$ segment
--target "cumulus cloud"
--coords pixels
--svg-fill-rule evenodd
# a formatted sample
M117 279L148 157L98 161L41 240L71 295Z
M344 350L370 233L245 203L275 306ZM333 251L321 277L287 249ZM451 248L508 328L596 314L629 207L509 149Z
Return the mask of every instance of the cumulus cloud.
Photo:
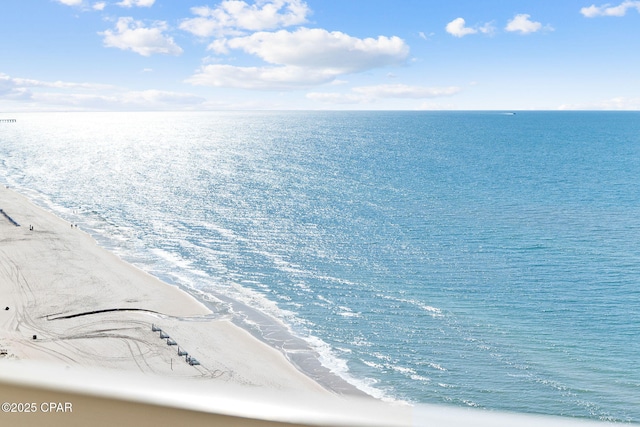
M192 8L191 12L197 17L184 20L180 23L180 28L200 37L232 35L236 36L244 34L248 31L261 31L297 25L305 23L310 10L302 0L263 0L250 5L240 0L224 0L217 7L213 8L206 6Z
M460 88L455 86L447 87L436 87L414 86L402 84L384 84L380 85L354 87L349 93L337 93L315 92L307 94L308 99L325 103L341 104L366 103L372 102L378 99L424 99L451 96L460 92Z
M467 35L474 34L478 32L475 28L466 27L466 23L463 18L459 17L450 22L446 26L446 31L453 36L461 38Z
M360 72L376 68L401 64L409 54L409 49L403 40L397 37L357 38L341 32L330 32L323 29L301 28L293 32L282 30L275 32L258 32L248 36L216 41L209 48L218 53L227 53L229 49L237 49L258 57L270 65L258 67L239 67L228 65L210 65L202 67L196 74L187 80L190 84L223 87L235 87L257 89L272 89L276 90L300 88L331 82L340 75Z
M505 28L506 31L511 32L519 32L522 34L527 34L536 32L542 29L543 25L539 22L532 21L529 14L517 14L514 18L510 20Z
M124 0L115 4L119 5L118 6L131 8L131 7L135 6L140 7L151 7L155 2L155 0Z
M584 16L590 18L601 16L612 16L619 17L624 16L629 9L636 9L640 14L640 1L634 0L627 0L617 6L611 6L610 4L606 4L601 6L592 5L588 7L581 8L580 13Z
M130 17L120 17L117 22L114 30L107 30L98 34L104 36L103 44L107 47L113 47L125 50L130 50L144 56L149 56L153 54L161 54L180 55L183 50L174 42L172 37L167 36L163 33L168 29L166 22L156 22L150 27L145 27L141 21L137 21Z
M456 37L460 38L468 35L480 33L487 34L491 34L496 30L491 22L486 23L481 26L471 27L466 27L466 22L463 18L459 17L448 23L445 28L448 33Z
M333 70L338 74L356 72L389 65L397 65L405 60L409 52L408 46L398 37L357 38L338 31L330 32L323 29L315 29L301 28L293 32L283 30L275 32L258 32L246 37L235 38L225 42L226 46L233 49L239 49L256 56L271 64L278 64L317 69Z

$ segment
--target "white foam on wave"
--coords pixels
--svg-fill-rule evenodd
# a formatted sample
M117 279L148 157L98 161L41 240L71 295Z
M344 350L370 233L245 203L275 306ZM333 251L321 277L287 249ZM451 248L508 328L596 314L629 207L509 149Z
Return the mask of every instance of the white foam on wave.
M347 361L335 355L334 351L331 346L319 338L313 336L305 337L305 340L318 352L320 363L336 375L355 387L373 397L388 402L400 402L374 385L378 382L374 379L368 378L357 378L352 375L348 366Z
M376 362L368 361L363 359L362 362L366 365L375 369L382 370L393 371L415 380L430 381L428 378L418 375L415 369L408 367L399 365L393 360L391 356L377 352L371 354L381 362Z
M436 307L431 306L420 301L413 299L398 298L388 295L379 294L379 296L385 299L393 301L407 304L412 305L426 312L434 318L439 318L444 317L442 310Z
M354 318L361 317L361 313L359 312L355 312L351 309L349 307L343 306L338 306L339 310L337 314L343 317L352 317Z
M425 377L421 375L416 374L412 374L410 377L412 380L421 382L426 383L430 383L431 381L431 379L427 377Z
M447 371L447 369L436 363L429 363L429 366L434 369L441 371Z
M292 285L299 289L307 293L309 293L312 291L310 287L306 284L302 282L297 282Z
M378 370L382 370L384 369L384 365L382 364L366 360L362 360L362 363L365 364L365 365Z
M347 361L336 354L336 350L345 354L353 352L349 349L334 349L327 343L318 337L308 334L296 332L292 329L292 325L303 326L313 326L307 321L298 317L295 312L282 309L277 302L273 301L261 292L247 288L236 282L225 286L221 291L227 296L261 312L277 322L291 334L304 340L312 350L317 353L319 362L333 374L362 391L376 398L386 401L400 402L399 401L375 386L376 380L369 378L356 378L351 373ZM247 318L243 318L243 322L260 330L260 324ZM366 347L369 343L362 342L358 343Z
M304 274L304 270L300 266L293 263L287 260L281 255L271 251L263 250L254 250L253 252L269 260L273 263L273 267L282 272L290 274L299 275Z
M149 250L153 253L153 254L172 265L180 268L186 270L190 271L192 266L193 262L172 252L167 251L159 248L153 248Z
M335 277L326 275L322 275L316 274L315 273L310 275L310 277L317 280L329 282L334 283L341 285L345 285L351 287L359 286L359 284L355 282L345 279Z
M414 375L417 373L414 369L406 367L394 365L390 365L391 369L395 371L408 376Z
M386 362L390 362L391 360L391 356L377 352L372 353L372 355L380 360L382 360Z
M291 323L296 323L296 313L283 309L278 306L277 302L273 301L264 295L262 292L253 290L236 283L232 283L224 292L228 296L250 307L254 308L276 320L291 333L294 333L288 325Z
M326 303L330 305L334 305L335 303L322 295L317 295L316 297L317 299Z
M223 227L218 224L210 222L200 222L194 221L194 226L198 227L202 227L206 229L214 232L222 237L226 238L229 241L236 241L241 239L233 230Z

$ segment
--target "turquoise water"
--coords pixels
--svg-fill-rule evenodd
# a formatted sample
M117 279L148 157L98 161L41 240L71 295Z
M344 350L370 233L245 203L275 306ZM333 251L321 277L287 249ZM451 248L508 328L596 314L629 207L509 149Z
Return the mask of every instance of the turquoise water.
M324 365L367 392L386 399L636 422L640 417L640 112L519 112L515 115L484 112L214 112L210 113L70 113L16 114L17 122L0 126L0 180L92 233L100 243L136 265L168 281L194 290L203 298L229 297L218 304L255 333L267 335L265 325L230 302L238 301L280 321L288 331L312 345Z

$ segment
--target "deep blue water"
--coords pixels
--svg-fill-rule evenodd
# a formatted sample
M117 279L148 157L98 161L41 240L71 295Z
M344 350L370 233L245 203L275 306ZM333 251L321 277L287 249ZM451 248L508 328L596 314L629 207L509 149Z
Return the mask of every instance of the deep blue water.
M17 122L0 125L0 180L92 233L103 246L167 281L200 291L202 295L225 295L269 314L315 347L325 365L368 392L387 399L640 422L640 112L519 112L515 115L484 112L213 112L209 113L64 113L16 114Z

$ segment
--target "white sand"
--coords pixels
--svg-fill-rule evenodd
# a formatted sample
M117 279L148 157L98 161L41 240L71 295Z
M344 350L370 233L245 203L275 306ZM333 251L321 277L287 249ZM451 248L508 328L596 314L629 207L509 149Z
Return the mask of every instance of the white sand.
M225 319L215 317L207 308L185 292L174 286L168 285L121 260L116 256L98 246L88 234L38 207L19 194L3 187L0 191L0 208L21 226L17 226L0 213L0 351L0 359L26 359L60 363L69 366L94 367L224 382L282 390L302 390L328 393L325 389L296 369L283 355ZM158 332L152 332L152 324L156 325L177 342L179 346L168 345ZM178 346L197 359L201 364L192 366L178 353ZM64 317L95 311L115 309L120 311L107 311L68 318Z

